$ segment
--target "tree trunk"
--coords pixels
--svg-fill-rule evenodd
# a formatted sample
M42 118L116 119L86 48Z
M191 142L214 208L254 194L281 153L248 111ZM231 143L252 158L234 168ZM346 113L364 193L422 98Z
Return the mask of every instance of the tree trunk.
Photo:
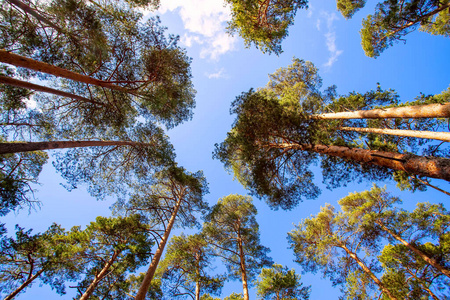
M447 180L450 181L450 159L437 157L418 156L413 154L402 154L398 153L347 147L339 146L313 145L307 144L281 143L277 144L269 142L268 146L276 148L300 150L314 152L338 157L363 163L371 164L417 175Z
M361 261L357 255L349 249L347 248L345 244L342 243L338 246L345 250L350 257L354 260L356 261L356 262L363 270L379 287L382 291L382 292L386 294L390 299L397 300L397 298L391 294L391 292L387 289L386 289L382 283L364 263L365 262Z
M241 236L239 231L238 234L238 240L237 238L238 243L240 262L241 275L243 287L243 299L245 300L249 300L248 286L247 279L246 267L245 263L245 259Z
M0 82L7 85L14 86L27 89L48 93L73 99L81 101L105 106L104 104L96 102L90 99L70 93L51 88L23 81L0 75Z
M26 280L23 284L10 294L3 299L5 300L10 300L14 298L16 296L33 281L38 277L44 272L44 269L39 270L37 273Z
M115 261L120 253L120 251L114 251L113 255L111 258L105 265L101 271L98 275L96 275L94 279L86 290L80 298L79 300L85 300L89 299L89 298L98 284L106 275L108 271L111 266Z
M144 300L152 280L160 259L165 246L169 238L169 236L179 209L181 205L183 199L183 195L184 191L183 190L178 200L174 207L172 214L167 227L163 236L159 244L154 256L136 296L135 295L135 300Z
M347 112L329 113L312 115L311 119L367 119L390 118L446 118L450 117L450 103L443 104L436 104L422 105L399 107L384 108L369 110L363 110Z
M60 27L41 15L36 10L24 3L18 0L6 0L9 2L14 5L18 7L23 11L30 14L40 21L48 25L56 30L61 33L65 33L65 31Z
M385 226L381 221L377 220L375 222L385 231L387 232L397 240L407 247L409 249L419 256L426 262L438 270L446 276L450 278L450 270L449 270L445 268L441 265L434 259L430 257L420 250L413 245L408 242Z
M80 82L94 85L115 90L120 91L127 93L134 94L134 92L126 88L110 83L110 82L101 80L81 74L65 69L43 62L38 61L9 52L5 50L0 49L0 62L1 62L13 65L17 67L21 67L53 75L57 77L61 77Z
M65 148L90 147L97 146L140 146L149 145L149 144L130 141L100 141L61 141L39 142L8 142L0 143L0 154L24 152L42 150L47 150Z
M341 127L337 130L346 131L351 131L369 133L383 134L388 135L392 135L406 137L412 137L426 139L431 139L438 140L446 142L450 142L450 132L438 132L428 131L406 130L389 129L371 128L365 128L345 127Z
M200 300L200 253L198 252L195 253L196 265L196 273L197 279L196 278L195 296L195 300Z

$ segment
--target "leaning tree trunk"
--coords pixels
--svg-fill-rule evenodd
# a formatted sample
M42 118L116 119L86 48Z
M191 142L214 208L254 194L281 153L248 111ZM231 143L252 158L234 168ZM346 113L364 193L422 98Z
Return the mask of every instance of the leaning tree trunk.
M172 214L167 227L163 236L159 244L148 270L147 271L143 281L135 297L135 300L144 300L154 275L160 259L164 250L166 244L169 238L170 233L173 226L179 209L181 205L183 199L183 195L184 191L183 190L178 200L174 207Z
M195 268L197 279L196 278L195 296L195 300L200 300L200 255L201 257L200 250L195 253L196 269Z
M308 144L280 143L278 144L270 143L267 146L275 148L299 150L314 152L342 158L362 163L366 163L401 171L421 176L442 179L450 181L450 159L437 157L418 156L413 154L402 154L398 153L347 147L339 146L314 145Z
M238 234L238 243L240 262L241 275L243 287L243 295L244 300L249 300L248 285L247 281L248 283L246 268L244 251L243 250L242 239L240 233L239 231Z
M23 152L42 150L47 150L65 148L89 147L98 146L144 146L149 144L130 141L52 141L48 142L8 142L0 143L0 154L14 153Z
M29 277L23 284L10 294L3 299L5 300L9 300L14 299L15 295L16 296L25 288L34 280L41 275L44 271L44 269L42 269L35 274L35 275Z
M115 261L120 253L120 251L114 251L113 255L111 258L105 265L98 275L97 276L96 274L94 279L86 290L80 298L79 300L86 300L90 297L100 281L106 276L109 269Z
M397 300L397 299L383 284L370 269L370 268L366 266L364 262L360 260L360 258L353 252L349 249L347 248L345 244L340 244L339 247L340 247L346 251L346 252L362 269L379 287L382 291L384 293L391 299L393 300Z
M87 98L70 93L51 88L23 81L0 75L0 83L12 86L43 92L52 94L65 97L84 102L105 106L103 103L100 103Z
M399 107L384 108L369 110L363 110L347 112L329 113L312 115L311 119L367 119L390 118L446 118L450 117L450 103L446 103L442 104L436 104L422 105Z
M21 67L45 73L59 77L61 77L80 82L110 89L124 92L126 93L135 94L134 92L128 89L111 83L107 81L100 80L92 77L81 74L65 69L43 62L38 61L25 57L9 52L5 50L0 50L0 62L1 62L13 65L17 67Z
M405 240L394 232L385 226L381 221L377 220L378 221L374 221L381 227L381 229L387 232L393 237L404 245L413 252L420 257L427 263L435 268L441 272L441 273L450 278L450 270L447 269L440 264L434 259L430 257L419 249L410 243Z
M412 137L426 139L431 139L438 140L446 142L450 142L450 132L438 132L428 131L406 130L391 129L371 128L365 128L345 127L341 127L337 130L346 131L351 131L369 133L383 134L388 135L392 135L406 137Z

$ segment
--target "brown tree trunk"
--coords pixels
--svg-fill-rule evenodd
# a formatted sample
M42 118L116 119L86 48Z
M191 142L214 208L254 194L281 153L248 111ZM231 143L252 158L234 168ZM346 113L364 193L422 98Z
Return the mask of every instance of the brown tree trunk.
M38 61L25 57L0 49L0 62L41 72L56 76L61 77L80 82L120 91L127 93L134 94L133 91L123 87L115 85L107 81L100 80L95 78L84 75L43 62Z
M344 112L311 115L311 119L366 119L389 118L445 118L450 117L450 103L446 103L444 104L436 104L422 105L399 107L383 108L379 109Z
M52 141L48 142L8 142L0 143L0 154L13 153L33 151L42 150L47 150L65 148L89 147L98 146L143 146L148 144L130 141Z
M356 261L356 262L363 270L379 287L382 291L382 292L386 294L390 299L397 300L397 298L391 294L391 292L387 289L386 289L382 283L364 263L365 262L361 261L357 255L349 249L347 248L345 244L341 244L338 246L345 250L350 257L354 260Z
M412 137L426 139L431 139L443 141L450 142L450 132L438 132L428 131L406 130L389 129L371 128L366 128L344 127L340 127L339 130L344 131L351 131L369 133L383 134L388 135L392 135L406 137Z
M314 145L306 144L284 143L275 144L270 142L267 146L276 148L300 150L314 152L339 157L344 159L351 160L362 163L366 163L401 171L417 175L447 180L450 181L450 159L437 157L433 157L419 156L411 154L402 154L398 153L347 147L339 146Z
M387 232L397 240L407 247L409 249L419 256L426 262L438 270L446 276L450 278L450 270L449 270L445 268L441 265L434 259L430 257L420 250L413 245L412 245L394 232L392 231L384 225L381 221L377 220L375 222L385 231Z
M96 275L94 279L86 290L80 298L79 300L85 300L89 299L89 298L98 284L106 275L109 269L115 261L120 253L120 251L114 251L113 255L111 258L105 265L101 271L98 275Z
M28 278L23 284L10 294L3 299L5 300L10 300L14 298L16 296L34 280L41 275L44 271L44 269L42 269L39 271L34 275Z
M169 238L169 236L179 209L181 205L183 199L183 195L184 191L183 191L174 207L172 214L167 227L163 236L160 242L150 265L147 271L143 281L135 297L135 300L144 300L152 280L160 259L165 246Z
M70 93L43 86L15 79L5 76L0 75L0 83L6 84L7 85L14 86L27 89L48 93L73 99L81 101L95 104L104 105L101 103L99 103L87 98Z
M247 279L246 267L245 262L245 257L243 249L242 240L240 233L239 231L238 234L238 240L237 238L238 243L240 262L241 275L243 287L243 299L245 300L249 300L248 286Z

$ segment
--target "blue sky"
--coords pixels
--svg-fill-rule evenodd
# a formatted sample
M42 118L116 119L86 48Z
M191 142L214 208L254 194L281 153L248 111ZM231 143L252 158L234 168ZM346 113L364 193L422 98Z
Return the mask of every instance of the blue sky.
M209 183L210 193L206 197L211 206L221 197L231 194L246 192L223 167L219 161L211 160L214 144L223 141L234 119L229 113L230 103L243 91L264 86L268 80L268 75L278 68L288 66L295 57L313 62L318 68L325 87L335 84L339 94L346 94L352 91L363 92L376 88L378 81L383 89L394 88L403 101L410 101L420 94L437 94L450 85L450 40L417 31L407 36L406 44L400 43L388 49L377 59L366 57L360 45L359 32L362 18L373 11L375 3L369 1L366 8L357 13L351 20L345 20L335 8L335 2L330 0L311 1L309 10L298 11L294 26L289 29L289 35L282 44L284 52L279 56L264 54L254 48L245 48L240 37L230 37L225 32L226 22L229 18L228 10L221 0L161 0L162 4L158 14L169 32L180 35L182 44L193 59L192 66L194 85L197 91L196 101L197 105L192 121L183 124L167 132L177 152L177 161L189 171L203 170ZM94 220L97 215L110 215L109 206L113 201L98 202L87 194L83 187L69 193L59 183L63 181L49 164L40 177L41 186L37 187L36 197L42 201L41 209L34 211L21 211L15 215L11 214L4 219L10 229L17 223L24 227L44 231L55 221L67 229L76 225L84 225ZM254 199L258 212L262 244L272 249L271 256L276 262L301 271L300 267L293 262L293 253L288 247L286 235L302 219L316 214L325 203L334 204L350 192L365 190L371 188L372 182L363 182L331 191L326 190L322 185L322 194L317 200L305 201L289 212L270 210L264 202ZM339 287L333 288L328 279L322 279L320 274L305 274L301 276L305 285L312 285L311 299L338 299L340 294ZM424 193L400 192L391 181L386 183L388 189L403 199L406 207L413 208L417 202L441 202L448 206L449 200L447 196L430 190ZM58 294L36 284L28 291L16 299L61 299ZM222 297L242 290L241 282L235 281L226 284ZM435 180L436 184L448 190L448 183ZM316 172L316 181L321 183L321 174ZM253 288L250 292L251 299L257 298Z

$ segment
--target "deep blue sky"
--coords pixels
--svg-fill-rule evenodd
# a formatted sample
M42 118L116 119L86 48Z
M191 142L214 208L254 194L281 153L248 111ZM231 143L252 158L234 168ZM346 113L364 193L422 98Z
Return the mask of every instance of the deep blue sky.
M373 11L375 3L369 1L366 8L357 13L352 20L345 20L335 8L335 2L331 0L311 1L309 10L298 11L294 26L289 29L290 34L282 44L284 52L279 56L264 54L254 48L246 49L239 37L230 38L223 32L228 16L221 0L161 0L162 8L158 14L171 33L179 34L189 56L193 58L192 69L194 84L197 91L194 119L168 132L177 154L177 161L189 171L203 170L209 183L210 194L206 197L211 206L221 197L236 193L245 194L246 192L223 167L219 161L211 160L214 144L223 141L235 117L229 115L230 103L243 91L264 86L268 80L268 75L278 68L288 66L295 57L313 62L318 68L325 87L335 84L340 94L346 94L352 91L363 92L376 88L378 81L384 89L390 88L395 89L403 101L410 101L420 94L437 94L450 85L450 40L417 31L407 36L406 44L400 43L388 49L377 59L366 57L360 45L359 32L362 18ZM36 195L42 202L41 209L30 213L23 211L16 215L10 215L5 219L11 232L15 223L43 232L54 222L61 224L67 229L75 225L84 225L94 220L97 215L110 215L109 206L113 201L99 202L88 196L83 188L70 192L65 191L59 184L63 180L54 171L52 166L48 165L40 177L41 184ZM330 191L323 188L322 195L318 199L301 203L291 211L271 211L262 201L254 200L259 212L257 217L260 227L262 244L271 248L271 255L275 262L301 270L293 261L293 256L286 239L287 233L302 219L318 213L321 207L328 203L335 205L338 200L351 192L369 189L373 183L365 182ZM306 285L312 285L311 299L338 299L340 294L339 287L333 289L328 279L322 279L320 275L305 274L301 276ZM413 208L417 202L444 202L448 207L449 197L431 190L424 193L400 192L393 183L386 182L388 189L403 199L407 207ZM35 284L27 293L21 295L16 299L60 299L59 295ZM242 292L242 285L237 281L225 285L222 297L229 295L232 291ZM448 189L448 182L436 181L443 189ZM321 183L321 174L316 172L316 181ZM250 293L251 299L256 299L253 288Z

